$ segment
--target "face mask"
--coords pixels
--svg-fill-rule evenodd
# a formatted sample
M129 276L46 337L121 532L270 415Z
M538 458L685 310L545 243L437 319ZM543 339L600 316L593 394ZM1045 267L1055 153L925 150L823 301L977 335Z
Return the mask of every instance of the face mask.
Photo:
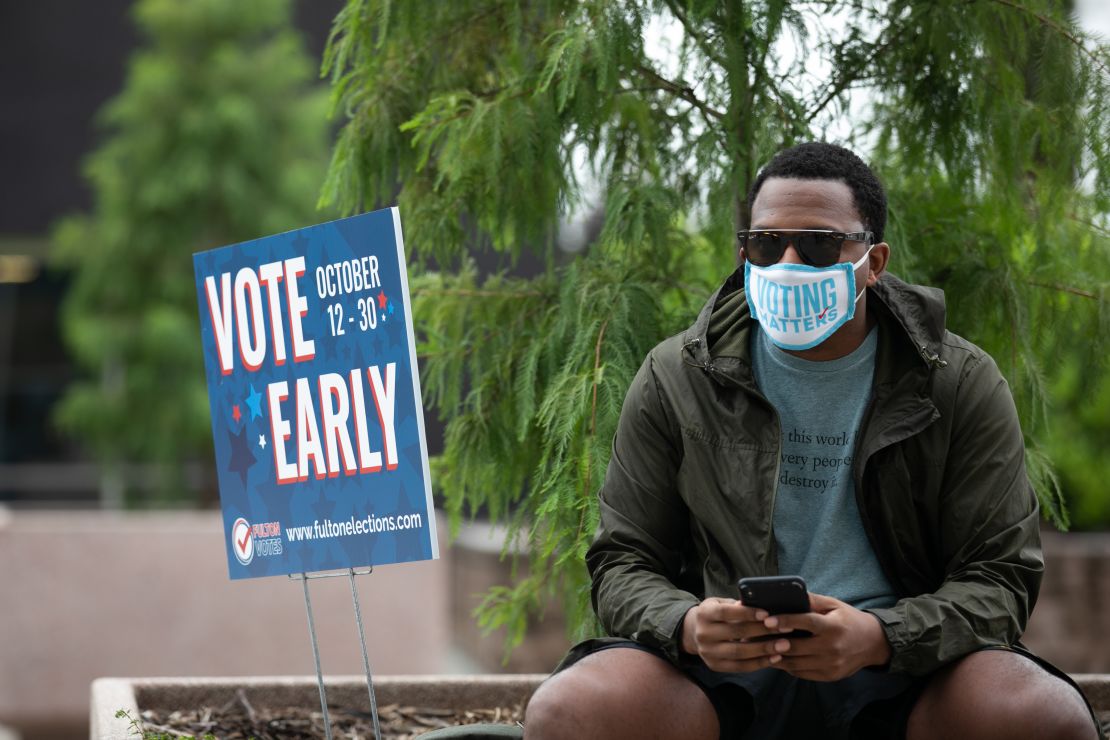
M863 293L856 294L855 272L867 259L873 244L856 263L842 263L820 268L802 264L777 264L765 267L755 266L749 261L745 261L745 280L747 301L753 316L775 345L785 350L805 350L820 344L853 317L856 304Z

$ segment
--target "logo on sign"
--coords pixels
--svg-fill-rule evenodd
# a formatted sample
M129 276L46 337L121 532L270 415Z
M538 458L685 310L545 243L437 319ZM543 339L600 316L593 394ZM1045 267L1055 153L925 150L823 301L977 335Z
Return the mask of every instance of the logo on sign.
M237 559L242 565L249 565L253 559L254 555L254 546L252 528L248 521L244 518L240 517L234 523L231 530L232 544L232 548Z

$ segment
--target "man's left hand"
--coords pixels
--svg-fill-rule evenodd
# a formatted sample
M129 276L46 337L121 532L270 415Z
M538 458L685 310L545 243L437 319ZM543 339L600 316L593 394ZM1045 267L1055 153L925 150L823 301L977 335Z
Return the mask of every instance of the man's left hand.
M785 632L803 629L812 633L812 637L788 638L790 645L774 668L783 670L799 678L817 681L833 681L847 677L868 666L885 665L890 659L891 651L883 630L877 618L834 598L817 594L810 594L811 612L803 614L780 614L767 617L763 624L769 629Z

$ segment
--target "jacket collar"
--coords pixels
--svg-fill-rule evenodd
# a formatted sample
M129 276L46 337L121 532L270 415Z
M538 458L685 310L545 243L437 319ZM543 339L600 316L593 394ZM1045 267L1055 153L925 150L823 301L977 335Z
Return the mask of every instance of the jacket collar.
M684 333L682 349L684 361L712 373L721 372L731 376L739 366L750 369L749 340L754 323L745 297L743 269L736 269L707 301L694 324ZM867 289L868 309L876 312L882 333L902 338L909 342L928 370L948 364L940 358L945 327L946 312L943 291L936 288L908 284L890 273L885 273L873 287Z

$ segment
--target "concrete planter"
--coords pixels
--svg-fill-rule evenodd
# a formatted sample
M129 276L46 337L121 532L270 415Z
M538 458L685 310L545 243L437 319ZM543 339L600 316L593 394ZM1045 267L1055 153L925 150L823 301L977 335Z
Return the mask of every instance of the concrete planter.
M127 720L114 716L122 708L137 718L144 709L169 710L224 705L235 698L238 690L243 689L250 703L256 707L295 706L311 709L320 707L316 681L310 677L261 677L257 678L101 678L93 682L89 736L94 740L133 740L135 736ZM375 679L375 688L378 705L398 704L449 709L507 706L525 702L544 678L546 674L510 674L463 676L389 676ZM329 706L367 707L369 702L364 677L345 676L326 678ZM1079 674L1075 678L1103 721L1110 719L1110 674Z
M253 678L100 678L92 683L90 734L91 740L134 740L135 736L128 720L115 717L122 708L136 719L144 709L168 710L226 705L241 688L254 707L301 707L319 710L318 686L314 677L257 677ZM379 706L394 704L449 709L509 706L525 702L546 676L542 674L512 674L506 675L448 676L385 676L374 679L375 695ZM329 705L369 709L369 699L363 675L325 678Z
M8 511L0 506L0 580L4 585L3 615L0 619L0 737L79 737L89 734L89 684L99 676L173 676L298 675L311 671L313 665L300 584L279 577L229 581L219 512ZM501 634L482 637L470 613L489 585L513 583L508 563L498 558L504 532L480 522L465 528L454 547L446 543L447 523L439 520L441 561L384 566L359 584L370 659L376 675L551 671L568 646L556 607L503 667ZM1035 652L1071 674L1110 673L1110 640L1106 639L1110 606L1110 533L1062 534L1044 532L1047 567L1037 606L1023 641ZM324 579L311 585L323 669L337 675L360 674L362 668L348 584L342 579ZM421 594L418 608L411 606L413 593ZM419 639L398 639L397 635L419 635Z

